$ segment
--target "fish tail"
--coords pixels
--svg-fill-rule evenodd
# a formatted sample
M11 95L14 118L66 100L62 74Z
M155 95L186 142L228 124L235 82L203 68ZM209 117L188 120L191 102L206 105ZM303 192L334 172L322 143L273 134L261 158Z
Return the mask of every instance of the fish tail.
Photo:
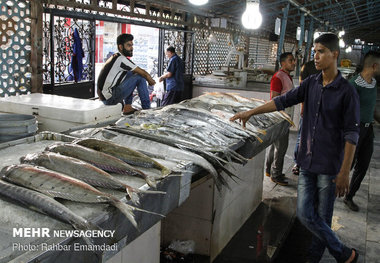
M132 209L133 207L120 201L116 199L110 199L112 200L112 204L116 207L123 213L136 229L138 229L138 226L136 221L133 212L134 209Z
M161 174L162 176L166 176L170 174L172 171L169 169L165 167L163 169L162 167Z
M86 220L79 222L71 222L72 225L75 229L80 230L102 230L100 227ZM95 244L93 239L85 236L83 236L83 240L84 240L86 244L90 245L94 245Z
M145 194L161 194L165 195L167 193L163 191L159 191L145 190L138 190L137 189L138 193Z
M138 199L140 199L138 194L139 192L138 190L131 187L128 187L127 185L126 190L128 194L128 195L134 204L138 205L140 204L140 200Z
M148 185L154 188L156 188L157 184L156 179L154 176L149 175L145 177L145 180Z

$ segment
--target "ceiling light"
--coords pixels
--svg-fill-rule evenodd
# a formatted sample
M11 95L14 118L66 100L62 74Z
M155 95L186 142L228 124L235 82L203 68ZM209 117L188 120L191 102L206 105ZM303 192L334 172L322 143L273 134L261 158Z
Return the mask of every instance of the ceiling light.
M189 0L190 3L196 5L203 5L209 2L207 1L209 0Z
M314 35L313 36L314 40L319 37L322 33L322 32L315 31Z
M338 33L338 37L341 38L344 34L345 36L345 31L343 30Z
M259 0L247 0L246 5L246 9L242 16L242 23L245 28L250 29L256 29L260 27L262 22L262 16L259 9Z
M348 46L345 51L346 53L350 53L352 51L352 47L350 46Z
M343 48L345 47L345 43L343 39L339 39L339 45L342 49Z

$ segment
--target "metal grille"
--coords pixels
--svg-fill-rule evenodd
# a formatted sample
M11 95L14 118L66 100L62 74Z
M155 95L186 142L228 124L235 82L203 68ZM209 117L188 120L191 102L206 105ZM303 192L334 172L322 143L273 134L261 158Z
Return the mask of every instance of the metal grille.
M80 19L55 16L51 16L48 14L44 14L44 27L43 31L44 36L43 49L44 73L43 78L44 84L61 84L74 82L74 76L71 65L71 61L73 53L72 47L73 43L73 33L76 28L78 30L81 40L84 53L83 62L83 74L82 81L89 81L93 80L93 74L94 68L92 58L95 51L94 49L95 33L95 25L94 21ZM53 19L53 26L51 24Z
M0 78L0 97L30 93L30 86L31 71L29 58L31 47L31 37L30 33L31 29L30 6L29 1L11 0L0 0L1 7L0 14Z
M254 67L266 67L268 66L275 67L276 60L277 50L278 45L277 42L271 41L258 37L250 37L249 46L249 66Z
M195 34L194 66L194 74L210 74L214 70L220 69L222 66L226 66L226 62L227 56L230 50L232 41L235 43L235 47L238 49L246 50L247 40L246 36L242 35L234 35L230 33L215 31L211 31L203 29L194 28ZM237 62L237 58L234 56L232 58L229 66L235 66Z

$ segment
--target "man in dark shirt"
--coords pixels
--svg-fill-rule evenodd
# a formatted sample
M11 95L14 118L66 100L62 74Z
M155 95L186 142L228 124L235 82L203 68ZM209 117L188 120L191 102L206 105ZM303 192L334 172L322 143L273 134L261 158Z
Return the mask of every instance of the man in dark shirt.
M307 62L302 66L301 71L299 78L300 84L304 80L311 75L320 73L321 71L322 70L317 70L315 66L314 60L312 60ZM299 175L299 166L297 163L298 148L299 148L301 133L302 122L303 114L303 102L301 105L300 119L299 123L299 127L294 153L294 160L295 164L293 168L292 169L293 174L295 175Z
M380 52L371 51L365 54L362 72L350 79L350 83L357 89L360 100L360 134L354 159L355 161L354 171L350 183L350 189L343 202L353 211L358 211L359 209L358 205L353 200L353 198L360 187L361 183L365 176L370 163L373 151L373 143L374 139L373 122L375 116L377 121L380 121L380 118L374 114L376 105L377 93L377 86L376 77L380 76Z
M167 69L167 73L161 76L158 81L162 82L166 78L166 92L160 106L164 106L177 103L181 101L182 95L184 88L184 76L183 78L184 70L184 64L182 60L175 52L175 48L171 46L166 49L166 54L169 59L168 67Z
M297 161L301 168L298 183L297 216L300 220L313 234L313 238L309 253L309 262L319 262L326 247L338 262L357 262L358 252L342 244L330 227L332 219L335 196L343 197L348 191L349 185L349 173L359 135L359 99L355 88L345 80L337 69L337 59L339 55L339 40L336 35L328 33L317 38L314 43L316 68L322 70L321 74L313 75L303 81L300 86L255 109L239 113L232 117L231 121L240 120L244 126L252 115L280 110L302 102L304 103L304 109L301 139Z

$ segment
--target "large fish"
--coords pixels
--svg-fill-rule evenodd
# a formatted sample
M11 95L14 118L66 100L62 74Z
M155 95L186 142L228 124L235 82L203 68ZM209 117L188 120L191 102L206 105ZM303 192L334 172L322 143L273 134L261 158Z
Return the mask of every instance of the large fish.
M84 161L92 164L103 170L114 173L121 174L136 176L142 178L146 181L148 185L152 187L156 187L156 177L148 175L117 158L108 154L91 149L77 144L66 143L64 144L54 144L49 146L44 150L58 153L75 158L80 159Z
M85 147L90 148L94 150L103 152L118 158L131 165L148 168L155 168L161 171L162 176L166 176L171 173L170 169L162 165L144 154L140 153L129 148L124 146L121 146L112 142L98 139L94 138L86 138L82 139L79 139L73 142Z
M41 213L46 214L67 223L71 224L75 229L82 230L90 230L99 229L98 227L92 224L88 221L82 217L76 214L65 206L54 199L42 193L12 184L6 182L0 179L0 194L6 197L24 205L31 209ZM83 239L89 244L93 244L93 240L87 237L83 236Z
M46 169L41 167L37 167L26 164L19 165L13 165L4 167L1 172L5 180L40 192L52 197L55 197L78 202L89 203L108 203L114 206L120 210L137 229L137 223L134 217L133 211L136 210L156 214L139 208L137 208L122 202L113 196L100 191L86 183L82 181L63 174Z
M45 152L41 153L33 153L20 158L21 163L26 163L44 167L50 170L62 173L83 181L93 186L126 191L133 202L137 204L139 203L139 198L138 193L156 193L163 194L166 192L154 191L143 191L132 187L118 180L106 172L84 161L52 152Z

